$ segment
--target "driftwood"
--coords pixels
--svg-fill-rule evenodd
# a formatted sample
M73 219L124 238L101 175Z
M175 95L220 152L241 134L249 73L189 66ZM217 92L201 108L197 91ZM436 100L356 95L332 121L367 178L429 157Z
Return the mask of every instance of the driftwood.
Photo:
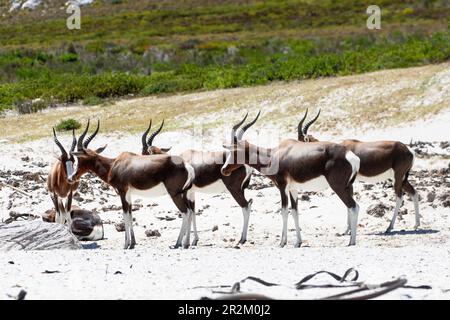
M54 223L49 223L37 220L31 221L18 221L7 224L3 223L0 223L0 251L17 250L39 250L62 249L81 249L82 247L77 238L71 234L66 226Z
M0 186L4 186L12 189L13 190L14 190L26 196L31 198L32 196L28 193L23 190L13 186L4 182L0 182Z

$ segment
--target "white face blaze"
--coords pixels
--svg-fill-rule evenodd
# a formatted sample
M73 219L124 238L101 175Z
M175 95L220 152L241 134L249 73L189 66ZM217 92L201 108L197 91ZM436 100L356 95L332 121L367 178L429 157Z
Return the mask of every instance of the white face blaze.
M78 158L76 157L74 157L74 162L70 161L70 160L65 163L66 167L67 177L69 181L74 181L74 177L76 176L78 169Z

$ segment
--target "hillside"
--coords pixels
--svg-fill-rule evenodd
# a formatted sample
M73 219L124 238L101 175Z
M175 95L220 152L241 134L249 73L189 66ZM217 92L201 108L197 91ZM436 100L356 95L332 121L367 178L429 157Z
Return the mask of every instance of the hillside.
M443 0L415 1L379 1L382 11L382 30L368 30L366 26L367 15L365 11L371 1L312 1L300 0L278 1L191 0L179 1L96 1L81 8L81 30L68 30L65 26L65 1L42 1L34 10L20 9L10 11L12 1L2 1L0 25L0 109L17 109L23 112L32 112L51 106L82 102L87 105L130 95L146 96L167 93L200 91L224 88L255 86L272 82L357 74L385 69L409 67L447 61L450 56L450 35L448 27L449 3ZM28 105L33 99L40 99L39 103L30 107Z
M0 127L4 128L1 138L6 142L14 142L46 137L50 140L52 127L62 119L72 118L83 123L89 118L100 118L102 122L102 133L117 131L135 133L143 132L151 118L156 122L166 119L165 131L190 131L195 127L202 126L206 133L216 138L225 137L224 130L229 130L230 122L236 121L245 110L256 114L257 110L262 110L261 127L274 129L283 135L291 134L302 112L307 108L314 112L321 107L322 115L314 126L315 132L325 133L327 138L338 137L345 132L359 135L362 130L382 130L389 127L405 125L418 120L423 121L430 117L448 112L450 107L450 63L412 68L387 70L359 75L289 82L278 82L263 86L217 90L206 92L126 99L93 106L74 105L67 107L46 110L35 114L23 115L11 114L0 118ZM434 135L441 133L445 139L444 121L442 129L434 128ZM411 139L420 140L420 132L413 136L406 136L407 142ZM426 131L431 132L433 127Z

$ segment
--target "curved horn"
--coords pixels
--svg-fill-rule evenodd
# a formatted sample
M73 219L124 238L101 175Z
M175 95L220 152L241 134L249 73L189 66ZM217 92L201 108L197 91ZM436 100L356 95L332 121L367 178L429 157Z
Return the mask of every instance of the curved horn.
M56 135L56 132L54 128L53 129L54 140L56 144L59 148L63 156L67 156L67 153L62 145L59 141Z
M86 139L87 140L83 142L83 146L85 150L87 148L89 144L97 134L99 130L99 126L100 122L98 118L97 126L96 130Z
M232 142L237 142L236 133L236 132L240 126L244 123L247 118L248 114L248 112L247 112L243 119L238 123L233 126L231 136L232 134Z
M75 130L73 128L72 133L72 144L70 150L70 152L73 152L75 149L77 142L75 134Z
M308 110L308 108L307 108L303 117L300 121L298 125L298 139L299 141L303 141L304 136L303 131L303 124L307 116Z
M303 133L306 135L309 128L318 118L320 114L321 110L320 108L316 116L316 117L309 121L305 126L303 130Z
M147 151L148 146L146 140L147 140L147 136L151 128L152 124L152 120L151 119L149 125L147 129L143 134L142 137L141 141L142 139L142 149L143 147L142 151L143 153Z
M154 132L153 132L147 141L147 145L150 146L152 146L153 139L160 133L164 125L164 118L159 128Z
M88 131L90 123L90 119L88 119L87 125L85 129L81 135L80 136L77 143L77 151L82 151L84 150L83 146L83 142L84 138L86 135Z
M258 119L261 113L261 110L260 110L254 120L253 120L241 128L239 130L236 136L238 140L241 140L243 135L247 129L254 125Z

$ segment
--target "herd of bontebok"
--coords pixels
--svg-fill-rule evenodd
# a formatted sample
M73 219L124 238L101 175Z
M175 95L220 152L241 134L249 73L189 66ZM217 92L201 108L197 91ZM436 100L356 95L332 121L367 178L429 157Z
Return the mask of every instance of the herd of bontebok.
M303 126L308 110L298 124L298 140L290 139L283 140L275 148L264 148L243 140L244 133L257 122L260 113L251 121L244 125L247 115L233 127L230 143L223 146L223 151L207 151L187 150L180 155L168 154L169 150L153 145L153 140L162 130L164 122L149 136L152 121L142 137L142 153L122 152L115 159L100 155L106 146L94 150L88 147L99 131L99 120L96 130L86 138L90 121L78 139L73 131L72 144L69 153L64 149L53 129L54 139L61 152L49 175L48 186L56 211L56 222L70 225L72 197L82 176L89 171L111 186L121 199L125 229L125 249L133 249L136 243L133 229L132 202L133 197L153 197L168 194L182 215L182 224L174 248L190 246L191 225L194 236L192 246L197 245L198 239L195 212L195 193L217 193L228 191L242 209L244 220L240 244L246 243L252 200L245 197L245 190L248 186L254 169L269 178L279 190L281 199L282 233L280 246L286 246L287 239L288 206L290 202L296 233L295 247L300 247L302 243L298 213L298 191L320 191L330 187L347 207L347 228L344 234L350 235L349 245L355 245L359 207L353 196L353 182L357 180L374 183L390 178L394 180L396 204L387 232L392 230L402 202L403 190L413 197L415 209L415 229L420 225L418 195L407 179L413 164L414 154L405 144L395 141L364 142L352 139L337 143L320 141L307 133L309 128L319 118L320 110L317 116Z

